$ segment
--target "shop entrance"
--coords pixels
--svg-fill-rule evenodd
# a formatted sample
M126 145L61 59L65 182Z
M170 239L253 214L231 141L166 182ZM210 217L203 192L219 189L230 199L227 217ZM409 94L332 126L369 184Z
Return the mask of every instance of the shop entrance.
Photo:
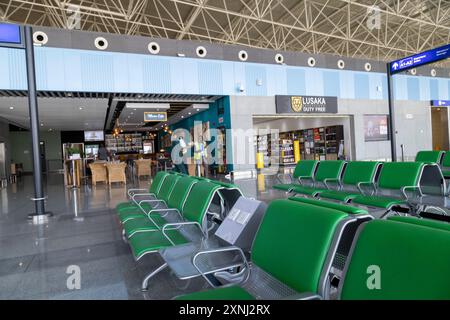
M255 130L255 140L257 168L262 169L273 165L272 161L279 161L279 166L294 166L300 159L313 160L326 160L351 159L351 122L349 116L324 116L268 117L260 117L258 116L253 118L253 126ZM278 135L268 134L268 130L274 130L278 130Z
M441 108L431 107L432 132L432 138L433 150L449 150L449 137L448 116L448 108Z

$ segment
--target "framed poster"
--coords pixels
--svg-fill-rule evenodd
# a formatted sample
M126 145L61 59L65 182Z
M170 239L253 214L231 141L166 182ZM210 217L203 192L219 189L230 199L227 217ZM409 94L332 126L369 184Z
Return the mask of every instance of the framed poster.
M389 130L388 123L389 123L387 115L364 115L364 129L365 141L389 141Z

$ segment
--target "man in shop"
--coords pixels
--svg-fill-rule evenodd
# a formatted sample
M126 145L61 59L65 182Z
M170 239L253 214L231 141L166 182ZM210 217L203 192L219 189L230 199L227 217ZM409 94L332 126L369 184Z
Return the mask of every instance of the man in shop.
M108 150L103 143L101 143L98 152L98 160L109 161L109 159L110 155Z
M186 143L181 135L180 137L179 135L178 140L174 140L173 147L177 147L177 143L179 145L178 147L180 151L178 155L178 157L184 158L184 155L187 151L186 147L187 147ZM179 159L172 159L172 163L174 164L176 171L184 174L188 174L188 169L187 171L186 165L183 160L180 163Z

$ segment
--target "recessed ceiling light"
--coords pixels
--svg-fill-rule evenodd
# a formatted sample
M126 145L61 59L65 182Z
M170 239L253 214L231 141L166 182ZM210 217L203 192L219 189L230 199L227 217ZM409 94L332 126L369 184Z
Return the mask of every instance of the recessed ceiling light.
M83 110L83 107L79 107L79 110Z
M15 108L12 106L8 108L11 110L13 110Z
M43 122L42 124L41 122L41 126L44 126Z
M129 114L133 115L135 113L132 112Z
M67 93L68 98L69 97L72 97L72 93L68 92L70 93Z
M182 118L184 118L183 114L181 117Z
M135 108L132 110L136 111L138 109Z
M201 109L196 109L198 113L198 111Z
M187 113L190 115L191 115L191 112Z

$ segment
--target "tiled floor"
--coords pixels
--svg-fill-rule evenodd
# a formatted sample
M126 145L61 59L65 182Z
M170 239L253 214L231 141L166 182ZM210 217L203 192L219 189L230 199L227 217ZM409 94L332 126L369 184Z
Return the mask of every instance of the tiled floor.
M128 246L122 239L120 226L114 210L116 204L126 200L126 187L122 185L114 185L110 188L100 183L95 187L87 185L79 189L70 190L64 187L62 175L52 174L47 177L45 183L47 199L46 209L54 214L47 224L37 226L27 221L27 214L33 212L33 204L30 200L33 194L33 182L31 176L22 177L18 182L0 190L0 299L170 299L176 295L209 287L201 278L188 281L182 281L173 276L169 270L165 270L151 280L148 293L140 292L140 284L145 274L156 268L162 263L157 254L144 257L139 263L135 262ZM258 179L249 179L236 181L246 196L266 201L286 196L281 192L271 190L270 186L274 176L262 176ZM79 266L81 274L81 289L68 289L67 283L72 274L66 272L71 265ZM135 186L146 188L150 185L148 180L142 179L138 182L132 183L127 187Z

